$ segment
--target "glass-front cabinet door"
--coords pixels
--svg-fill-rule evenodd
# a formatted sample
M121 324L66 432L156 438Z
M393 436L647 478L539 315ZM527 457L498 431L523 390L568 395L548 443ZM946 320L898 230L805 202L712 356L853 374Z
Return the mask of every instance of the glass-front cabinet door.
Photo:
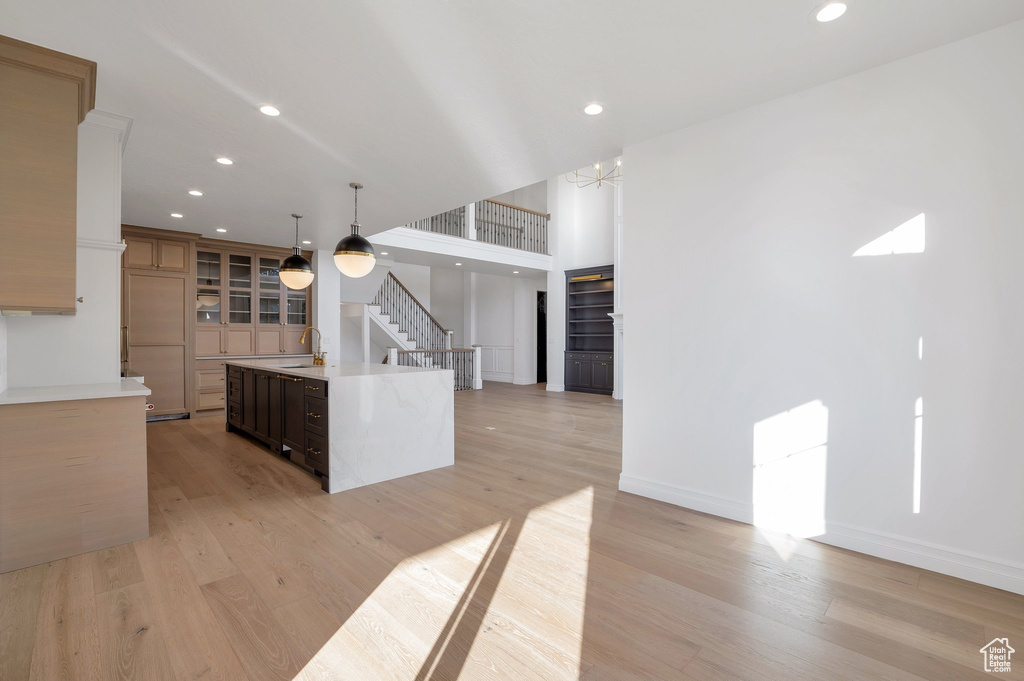
M259 257L259 324L278 325L282 323L281 312L281 295L282 287L279 274L280 261L275 258Z
M221 253L199 250L197 254L196 281L197 293L195 305L196 311L196 320L198 324L218 324L222 321L221 316L221 304L222 300L221 285Z
M229 254L228 271L228 317L227 321L231 324L249 324L253 323L252 314L253 280L253 257L249 255Z
M303 327L307 326L307 292L305 289L301 290L296 290L286 289L286 302L287 308L286 323L289 325L295 325Z

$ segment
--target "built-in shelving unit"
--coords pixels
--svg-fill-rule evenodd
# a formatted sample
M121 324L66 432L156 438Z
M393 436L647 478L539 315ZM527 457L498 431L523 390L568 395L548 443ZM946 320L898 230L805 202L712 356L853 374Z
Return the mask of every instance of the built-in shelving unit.
M576 270L566 271L566 303L567 307L566 324L565 384L567 390L607 394L611 394L613 387L613 321L608 315L614 311L614 267L610 265Z

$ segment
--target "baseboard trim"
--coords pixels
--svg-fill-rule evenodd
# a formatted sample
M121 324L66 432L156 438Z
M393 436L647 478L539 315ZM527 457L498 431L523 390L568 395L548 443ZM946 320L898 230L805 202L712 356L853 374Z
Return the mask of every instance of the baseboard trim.
M513 383L513 377L511 372L495 372L481 371L481 380L508 383Z
M546 390L554 392L564 392L564 384L554 384L550 383L546 383Z
M1024 565L1000 561L990 557L873 530L826 521L826 534L810 538L818 542L909 565L1019 594L1024 594ZM748 503L622 473L619 482L619 490L698 511L753 525L753 506Z

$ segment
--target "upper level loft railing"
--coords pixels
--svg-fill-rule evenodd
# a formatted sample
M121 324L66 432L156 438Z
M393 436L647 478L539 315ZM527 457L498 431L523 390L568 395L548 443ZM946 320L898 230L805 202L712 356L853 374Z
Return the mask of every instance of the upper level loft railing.
M408 339L414 341L419 349L442 350L451 348L450 335L441 325L392 273L390 271L370 304L380 306L382 314L388 315L391 322L398 325L400 331L406 333Z
M465 238L536 253L548 254L548 222L551 215L493 200L484 200L408 224L409 228Z

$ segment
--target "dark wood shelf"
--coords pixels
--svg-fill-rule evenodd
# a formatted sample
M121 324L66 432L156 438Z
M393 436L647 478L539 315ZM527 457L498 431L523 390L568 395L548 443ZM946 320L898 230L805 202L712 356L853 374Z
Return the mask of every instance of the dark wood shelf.
M568 334L572 337L613 337L613 334L600 334L583 333L579 334Z
M569 292L568 295L573 296L582 295L605 294L609 294L613 293L613 289L601 289L599 290L591 290L585 291Z
M606 314L614 311L614 271L611 265L566 271L566 330L564 383L566 389L592 393L611 394L613 389L614 346L613 319ZM601 277L573 282L572 276L594 276Z
M599 304L577 305L573 305L569 306L569 309L599 308L606 307L614 307L614 303L609 303L605 304Z
M611 323L614 321L610 318L597 318L595 319L582 319L568 320L568 322L572 324L579 323Z

